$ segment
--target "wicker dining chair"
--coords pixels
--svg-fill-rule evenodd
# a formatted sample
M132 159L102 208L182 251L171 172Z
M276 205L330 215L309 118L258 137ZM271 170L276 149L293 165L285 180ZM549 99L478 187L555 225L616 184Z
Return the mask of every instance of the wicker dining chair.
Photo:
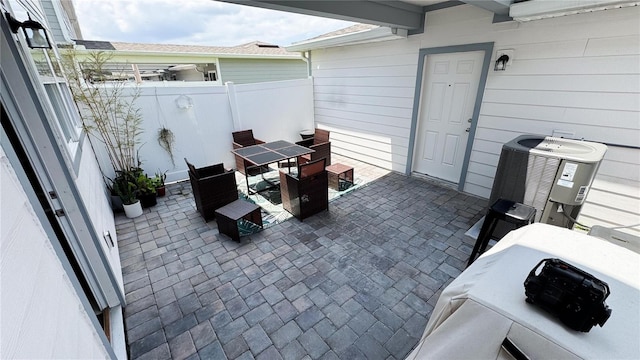
M238 199L238 192L235 175L233 170L226 170L222 163L201 168L197 168L185 158L188 169L189 177L197 209L207 222L215 217L215 210L224 206Z
M303 164L307 162L323 158L326 158L326 166L331 165L331 144L329 138L330 132L326 130L318 129L316 128L313 138L311 138L296 142L296 144L307 147L311 149L315 150L315 152L307 155L299 156L297 159L298 164Z
M297 177L280 170L280 185L283 208L301 221L306 218L319 212L324 210L328 210L328 182L327 173L325 169L326 159L322 158L299 165Z
M260 144L264 144L265 142L261 140L254 137L251 129L247 130L239 131L232 133L233 139L233 149ZM235 154L236 168L240 173L246 176L254 176L259 174L262 172L268 172L268 167L264 166L261 168L250 162L242 158Z

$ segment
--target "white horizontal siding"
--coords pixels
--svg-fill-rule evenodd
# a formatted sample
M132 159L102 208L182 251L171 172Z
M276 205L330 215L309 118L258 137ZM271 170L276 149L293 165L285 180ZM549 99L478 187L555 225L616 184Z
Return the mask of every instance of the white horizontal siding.
M395 171L404 172L406 167L415 82L418 49L396 42L388 42L381 44L372 44L357 48L351 47L341 48L337 57L329 56L332 50L313 52L312 57L315 104L315 120L318 126L331 130L332 151L339 154L357 158L363 161Z
M223 58L219 59L220 71L220 77L223 83L228 82L232 82L236 84L242 84L273 81L300 79L308 77L307 70L307 65L304 60L286 59L227 59Z
M86 313L79 298L49 240L3 150L0 148L0 185L1 189L0 214L0 245L2 252L0 259L2 317L1 315L0 359L103 359L109 357L89 317L95 315Z
M342 76L330 77L316 78L318 87L321 87L325 85L340 86L378 86L389 90L387 91L392 93L394 88L411 88L414 86L415 76L399 76L382 77L376 76L374 80L370 77L364 77Z
M404 110L413 105L413 98L409 97L393 96L394 94L367 95L347 95L337 96L333 94L321 93L317 93L314 97L317 103L333 103L334 105L345 104L347 103L356 106L364 105L365 106L376 106L390 109L391 115L402 116L402 114L396 114L393 109L397 109Z
M490 89L528 90L539 91L587 92L637 92L640 81L640 75L636 74L587 74L565 75L531 75L501 74L490 78L485 88Z
M522 105L517 103L520 99L527 99L527 105L532 106L559 107L571 109L603 110L640 112L640 102L636 93L621 93L617 92L607 93L588 92L576 93L557 91L537 91L506 89L486 89L484 96L484 107L488 106L493 103L507 104Z
M505 121L513 121L514 119L531 133L552 135L553 130L561 130L567 132L573 132L576 138L593 141L629 145L640 139L640 130L626 127L623 121L619 121L616 118L617 114L606 114L609 115L600 117L600 124L580 124L580 118L576 118L575 121L566 121L562 122L564 116L560 116L555 121L551 119L542 119L522 118L506 116L482 116L481 119L483 125L482 132L504 129L504 125ZM611 119L616 119L616 121L612 121L612 126L603 127ZM564 112L566 109L556 109L560 112ZM523 108L528 108L534 110L524 105ZM544 111L549 110L549 108L542 110ZM620 115L630 115L628 113ZM623 120L625 116L621 116Z
M609 147L605 158L600 167L600 173L609 177L617 178L624 182L625 181L640 182L640 154L633 149L614 147ZM640 187L635 187L639 189Z
M106 186L96 186L104 183L103 177L95 157L90 143L84 139L82 151L82 156L76 179L76 185L98 238L103 238L104 232L109 232L114 242L115 246L107 245L106 241L100 242L103 253L106 255L113 270L113 274L123 294L124 292L124 286L122 275L115 223L108 196L109 196Z
M637 67L640 62L640 56L636 55L617 55L613 57L601 55L588 55L589 57L584 57L585 55L577 55L564 57L540 58L540 45L536 45L535 51L526 47L518 47L517 58L518 74L523 75L592 75L612 74L621 75L627 75L630 69ZM579 47L584 48L587 43L580 43ZM560 42L560 45L565 46L570 45L565 42ZM543 46L551 46L551 43L544 43ZM636 38L633 41L640 41L640 39ZM549 53L542 51L542 55ZM540 73L541 69L544 69L544 73ZM608 39L614 42L615 39Z
M346 153L354 157L365 159L369 163L374 164L378 166L396 171L402 171L405 169L400 167L406 163L406 154L407 150L406 146L398 145L398 138L388 134L364 134L356 129L352 130L341 127L340 131L332 131L330 136L332 145L332 152L341 154Z
M640 190L637 180L629 180L619 177L603 175L604 171L601 170L595 180L589 193L580 215L580 221L593 225L601 225L607 227L627 226L640 223ZM621 230L640 237L640 225L632 228L625 229ZM628 171L634 171L636 178L640 172L637 163Z
M114 244L113 248L105 241L101 241L100 245L109 262L114 276L121 291L125 294L122 274L117 235L115 227L115 222L108 197L106 186L96 186L103 183L102 174L90 143L86 139L82 144L82 155L76 178L76 185L98 238L102 239L105 232L109 232ZM124 326L122 319L122 307L110 308L109 314L111 318L110 334L110 340L113 350L120 359L126 354L126 344Z
M464 187L466 192L485 197L489 197L502 145L523 133L552 135L554 131L562 131L586 140L630 147L640 147L640 7L625 8L523 23L510 22L493 24L491 13L470 5L464 5L427 13L425 32L405 39L312 51L315 103L315 119L318 126L331 129L335 152L402 172L411 160L407 159L419 49L494 41L494 49L514 49L512 64L505 72L489 72ZM602 222L611 224L640 217L640 201L633 191L640 188L639 149L627 149L610 146L584 210L582 221L591 224ZM613 180L626 185L618 187L617 196L604 196Z
M388 87L351 86L347 87L336 85L324 85L320 87L317 87L317 91L313 92L315 96L328 95L332 96L338 93L343 96L361 96L382 97L396 99L409 99L409 101L413 102L413 98L414 90L413 86L397 87L393 88L391 92Z

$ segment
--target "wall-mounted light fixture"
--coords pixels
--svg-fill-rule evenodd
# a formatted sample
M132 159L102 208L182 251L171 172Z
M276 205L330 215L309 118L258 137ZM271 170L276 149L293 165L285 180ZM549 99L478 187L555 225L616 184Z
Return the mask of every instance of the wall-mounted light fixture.
M507 55L502 55L495 61L494 71L504 71L509 60L509 56Z
M502 71L506 70L507 66L512 64L514 53L513 49L505 49L501 50L496 51L496 59L494 66L494 71Z
M42 48L51 49L52 47L46 30L43 25L38 22L31 19L30 15L28 20L21 22L15 19L9 12L5 12L5 15L10 26L11 30L14 34L17 33L19 28L22 28L29 48Z

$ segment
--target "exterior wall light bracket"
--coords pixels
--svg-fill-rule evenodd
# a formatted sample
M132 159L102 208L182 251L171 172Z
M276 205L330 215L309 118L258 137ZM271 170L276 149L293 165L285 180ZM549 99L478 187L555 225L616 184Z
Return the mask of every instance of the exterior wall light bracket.
M33 49L36 48L51 49L52 47L46 30L43 25L29 17L27 21L21 22L15 19L9 12L4 12L12 32L16 34L19 28L22 28L28 47Z
M498 50L496 53L496 59L494 66L494 71L502 71L506 70L507 66L510 66L512 63L514 52L512 49L505 49L503 50Z

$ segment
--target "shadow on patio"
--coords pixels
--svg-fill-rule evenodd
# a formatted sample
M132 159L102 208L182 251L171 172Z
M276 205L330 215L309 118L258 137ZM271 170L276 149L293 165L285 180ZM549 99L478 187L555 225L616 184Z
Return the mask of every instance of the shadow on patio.
M387 172L368 165L341 158L339 162L352 162L357 176L365 177L366 185L330 202L328 211L302 221L291 219L243 239L240 244L218 233L215 220L205 223L196 210L188 181L169 186L169 195L135 220L116 215L126 297L125 322L131 359L303 359L403 359L418 342L441 290L464 269L473 244L464 234L482 215L487 201L424 180Z

